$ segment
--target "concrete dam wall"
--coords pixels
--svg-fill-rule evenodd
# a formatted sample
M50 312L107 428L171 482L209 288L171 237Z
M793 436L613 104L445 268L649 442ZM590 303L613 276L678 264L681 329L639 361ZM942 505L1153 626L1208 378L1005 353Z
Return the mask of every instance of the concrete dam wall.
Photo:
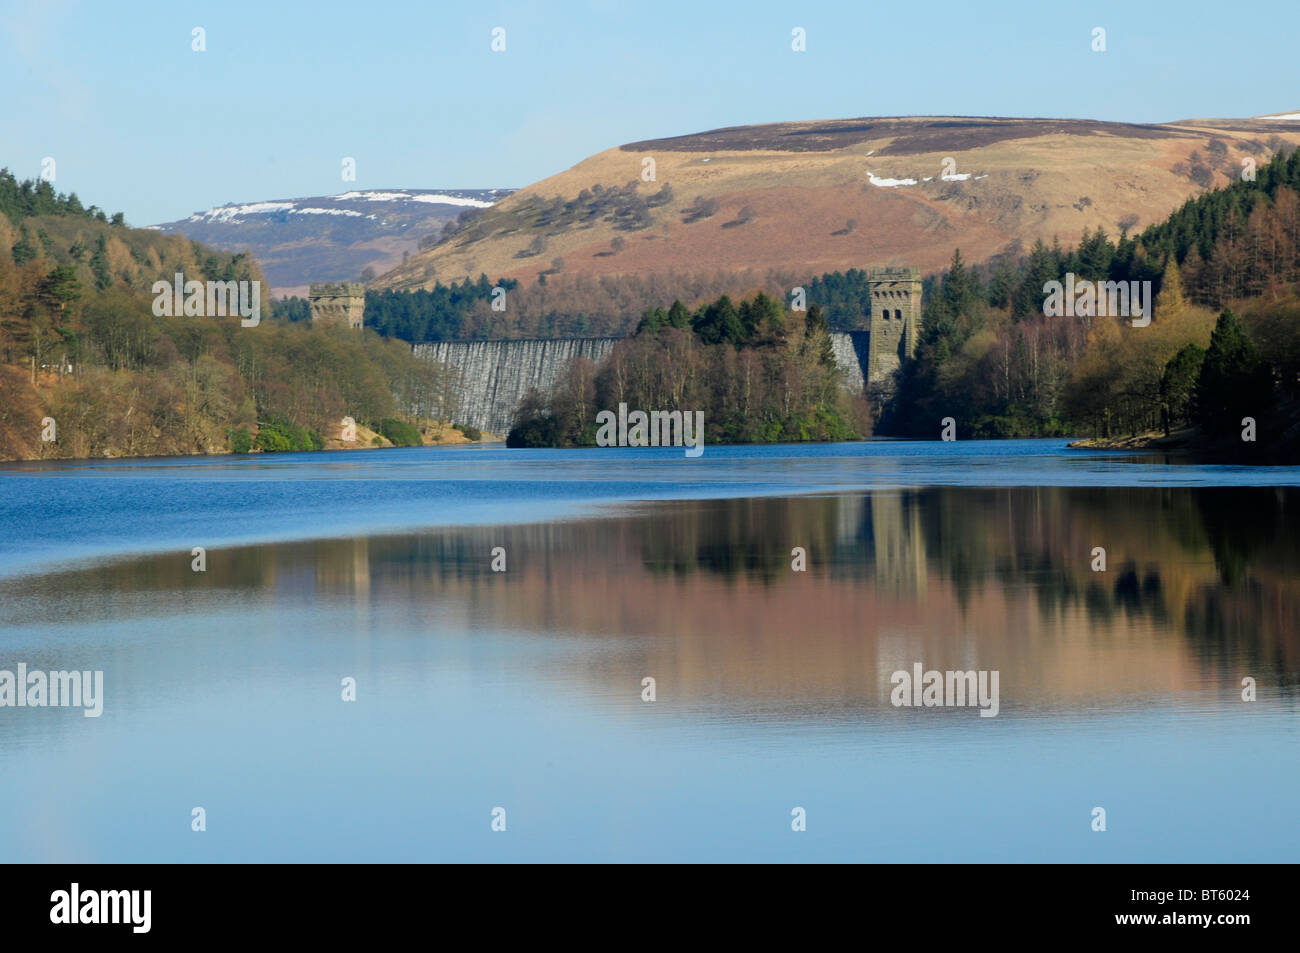
M531 386L545 392L552 387L572 359L580 356L598 362L609 354L618 338L581 338L571 339L442 342L414 345L414 353L420 358L444 363L460 371L460 407L455 422L468 424L499 435L508 433L513 409Z
M446 364L459 370L461 401L455 422L468 424L499 435L507 434L515 407L531 386L545 393L553 386L573 357L584 357L598 363L610 353L618 337L568 339L441 342L414 345L413 350L417 357ZM869 331L832 332L832 348L836 361L845 371L845 388L857 393L862 392L868 355Z

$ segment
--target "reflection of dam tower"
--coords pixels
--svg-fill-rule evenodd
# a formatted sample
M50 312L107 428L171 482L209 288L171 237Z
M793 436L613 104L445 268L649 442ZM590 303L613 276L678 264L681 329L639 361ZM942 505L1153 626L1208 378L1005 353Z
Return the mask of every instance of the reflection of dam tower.
M920 332L922 293L921 275L918 269L906 267L872 268L868 276L870 300L870 330L867 375L868 384L886 383L904 360L913 357Z
M897 493L877 492L870 495L870 510L877 588L886 592L903 595L924 595L926 588L926 551L920 509L909 495Z
M361 536L348 539L320 543L321 553L316 560L316 593L333 594L344 592L368 595L371 583L369 541L368 537Z

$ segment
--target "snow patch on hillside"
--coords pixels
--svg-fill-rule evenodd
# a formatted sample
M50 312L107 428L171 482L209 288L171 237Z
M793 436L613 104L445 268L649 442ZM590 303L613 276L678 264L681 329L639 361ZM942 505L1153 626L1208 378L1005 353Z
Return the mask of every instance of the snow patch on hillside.
M287 213L293 215L331 215L375 219L375 216L354 209L321 207L317 205L300 205L298 201L280 200L226 205L194 213L185 221L199 223L237 225L252 217ZM490 208L496 202L460 195L437 192L422 193L396 190L387 191L372 190L346 192L309 201L364 202L405 202L475 208ZM495 196L511 190L494 189L487 193Z
M249 217L281 213L317 215L318 214L373 218L375 216L365 216L360 212L348 209L331 209L311 207L297 207L294 202L261 202L224 206L193 214L186 221L231 224L239 224Z
M231 222L248 215L267 214L294 209L294 202L259 202L239 205L230 205L192 214L187 220L194 222L204 221L213 222Z
M867 176L871 185L884 188L894 188L902 186L912 186L918 184L917 180L912 178L901 179L877 177L874 173L868 171Z
M417 194L401 191L354 191L332 196L335 201L410 201L433 204L442 204L480 208L492 207L493 202L476 199L439 193Z
M879 177L868 170L867 176L871 185L883 188L893 188L917 185L919 180L912 178L893 178ZM972 180L976 181L989 177L985 174L974 177L972 173L941 174L940 179L945 182L952 182ZM923 178L921 181L928 182L934 181L934 176Z
M346 209L331 209L313 208L309 207L307 208L297 208L289 210L291 214L317 214L340 215L355 217L363 217L362 213L354 210ZM366 218L375 219L374 215L365 215Z

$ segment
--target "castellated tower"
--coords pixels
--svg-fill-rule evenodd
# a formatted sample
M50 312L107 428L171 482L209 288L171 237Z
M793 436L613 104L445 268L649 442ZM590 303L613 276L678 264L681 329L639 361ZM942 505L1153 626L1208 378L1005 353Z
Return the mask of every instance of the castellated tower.
M311 284L309 290L311 318L313 325L337 325L353 329L362 329L365 298L365 289L363 284L350 282Z
M921 318L922 284L919 269L907 267L871 268L868 277L870 300L868 365L866 377L869 384L888 384L903 360L912 358L919 338Z

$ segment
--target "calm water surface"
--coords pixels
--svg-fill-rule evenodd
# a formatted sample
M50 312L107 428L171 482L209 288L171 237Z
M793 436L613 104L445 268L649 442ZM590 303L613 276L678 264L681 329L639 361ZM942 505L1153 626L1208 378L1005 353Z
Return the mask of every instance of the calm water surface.
M251 457L6 465L0 469L0 669L103 669L106 700L99 719L68 709L0 708L0 861L469 860L1294 861L1300 853L1294 793L1300 780L1300 469L1204 466L1168 456L1072 452L1057 440L707 449L697 461L670 450L520 451L481 447ZM928 669L998 670L1000 714L982 719L975 708L893 708L890 675L918 661ZM190 831L192 807L206 808L208 831ZM194 546L207 548L207 572L190 571ZM490 831L492 808L507 809L507 832ZM807 810L807 832L791 832L793 807ZM792 548L807 551L808 571L791 572ZM342 678L356 678L357 701L340 700ZM507 572L491 572L493 547L506 549ZM1107 571L1092 572L1093 548L1106 548ZM1107 831L1090 829L1095 806L1107 810ZM642 702L642 678L656 679L656 701ZM1244 677L1256 679L1257 701L1241 700Z

